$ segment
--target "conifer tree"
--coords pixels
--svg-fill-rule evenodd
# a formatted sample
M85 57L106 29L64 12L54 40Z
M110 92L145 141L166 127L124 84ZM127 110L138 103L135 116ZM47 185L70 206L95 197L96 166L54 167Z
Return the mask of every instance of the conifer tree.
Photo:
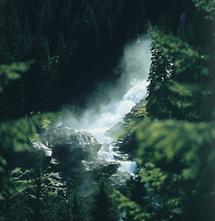
M171 113L167 110L170 108L170 92L168 88L168 86L172 77L173 67L171 67L171 61L169 61L165 58L162 55L161 51L159 51L163 49L158 49L154 47L153 46L151 50L152 52L152 62L148 80L149 80L148 93L148 95L146 99L147 105L146 103L147 112L149 116L161 119L163 118L167 118L171 117Z
M112 193L111 186L107 186L109 185L107 180L104 179L100 181L99 186L98 192L96 194L94 198L95 201L93 205L92 212L92 217L94 221L98 221L102 220L107 221L116 221L119 219L119 215L117 210L115 202L111 195Z
M138 178L139 186L142 190L142 201L137 197L131 198L129 190L125 193L118 196L121 202L121 208L134 220L144 220L148 221L157 220L165 221L176 220L214 220L213 210L211 206L214 201L214 178L208 179L213 172L215 167L214 162L214 150L213 145L215 138L213 133L214 129L214 98L215 92L213 84L214 80L213 74L214 72L210 60L215 55L210 48L214 48L214 29L204 30L210 26L211 22L214 18L214 3L210 1L206 3L201 1L189 1L186 13L187 19L191 16L198 17L200 22L203 26L196 27L192 20L187 20L184 29L185 31L189 26L193 28L192 32L177 33L177 31L171 29L172 25L160 28L161 30L156 29L150 33L153 39L152 58L152 63L150 72L147 102L147 109L149 118L137 125L133 135L136 137L136 151L135 158L139 164ZM207 35L194 38L199 29L206 31ZM167 20L166 23L171 22Z

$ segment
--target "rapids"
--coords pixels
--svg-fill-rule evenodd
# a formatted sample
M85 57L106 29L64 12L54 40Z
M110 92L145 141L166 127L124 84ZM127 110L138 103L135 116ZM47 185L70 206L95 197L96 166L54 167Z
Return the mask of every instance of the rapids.
M147 93L148 77L151 61L151 40L144 36L139 38L125 47L123 57L120 63L121 78L114 87L105 87L101 94L108 94L108 103L106 98L100 99L94 104L78 116L75 116L74 112L69 112L69 116L64 116L64 120L59 120L53 129L47 131L45 135L45 142L33 142L33 148L41 149L45 152L47 156L51 157L53 162L56 162L53 156L53 151L56 151L56 147L60 147L60 150L67 149L67 152L70 153L70 161L79 161L88 169L90 164L105 165L118 165L118 173L134 175L137 163L129 161L126 155L117 151L117 141L115 137L111 135L110 130L119 125L136 104L143 100ZM94 162L89 162L83 158L85 155L89 155L89 152ZM80 154L80 158L76 159L76 152ZM100 95L96 92L95 96L96 98ZM99 144L100 148L96 149Z
M97 158L100 163L106 163L108 164L115 163L120 165L118 169L119 172L127 172L132 175L134 173L136 166L135 162L132 162L127 160L123 160L123 156L122 156L116 151L114 151L118 148L114 145L115 141L113 137L109 134L109 130L121 122L122 122L124 117L131 111L133 107L141 101L146 96L147 90L148 81L147 81L150 68L151 60L151 53L150 51L151 43L150 39L144 36L145 37L140 37L132 43L126 46L124 51L124 55L121 62L122 68L123 73L122 74L121 85L126 85L123 95L115 100L114 97L117 92L117 88L115 88L115 91L111 100L108 104L103 105L101 111L93 116L87 115L89 118L93 119L86 124L83 120L81 124L84 127L79 127L79 130L92 134L96 139L102 146L98 153ZM121 90L120 86L118 90Z

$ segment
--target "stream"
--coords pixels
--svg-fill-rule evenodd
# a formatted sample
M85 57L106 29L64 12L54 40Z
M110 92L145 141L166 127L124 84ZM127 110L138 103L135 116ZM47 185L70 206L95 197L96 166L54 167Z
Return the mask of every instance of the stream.
M105 85L95 92L92 100L97 102L91 102L91 106L82 113L77 116L73 111L67 111L68 116L63 116L64 120L60 119L55 126L46 132L43 141L33 143L34 148L41 149L45 152L47 156L52 158L52 163L63 162L67 167L67 171L72 170L76 171L84 165L88 171L96 167L95 165L100 165L104 166L117 165L117 174L128 174L132 177L135 173L136 167L136 163L129 160L126 154L123 154L118 151L118 144L117 139L110 131L122 123L125 117L140 101L144 99L147 93L148 77L151 61L151 40L143 35L125 46L124 53L118 68L121 77L118 82L110 85Z
M95 115L87 116L93 120L87 123L82 123L83 127L79 127L79 131L87 132L93 135L96 139L102 146L97 155L97 160L102 163L113 164L115 163L120 165L118 169L119 172L126 172L132 175L134 174L136 166L135 162L124 160L126 158L116 151L117 149L114 138L109 132L113 128L123 121L124 117L130 112L135 105L145 98L147 92L148 78L148 74L150 69L151 59L151 51L150 53L151 42L149 38L144 36L137 39L137 40L126 46L124 51L124 55L121 62L122 68L122 74L121 85L119 83L119 88L115 88L111 101L107 104L103 105L101 109L102 111ZM121 97L118 97L118 99L113 99L117 93L117 89L122 91L120 86L127 85L124 90Z

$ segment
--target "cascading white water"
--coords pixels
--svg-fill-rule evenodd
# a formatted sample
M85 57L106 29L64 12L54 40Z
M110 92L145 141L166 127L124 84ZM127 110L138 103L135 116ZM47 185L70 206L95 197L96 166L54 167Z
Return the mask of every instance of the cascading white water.
M99 161L109 163L116 163L120 164L119 171L124 172L129 172L131 175L134 171L136 166L134 162L120 160L117 153L114 150L113 144L114 140L108 132L112 128L122 121L126 114L128 114L134 106L138 103L146 96L147 80L151 62L151 55L150 48L151 42L149 38L143 37L139 37L136 41L130 44L126 47L124 51L124 55L121 64L123 73L122 74L121 85L126 85L124 95L120 98L114 99L115 94L117 94L117 88L112 95L111 101L107 104L103 105L100 112L95 114L87 114L88 119L86 124L85 120L80 121L82 126L77 129L88 132L92 134L102 146L99 152L97 157ZM121 90L120 86L118 90Z
M33 148L43 150L46 156L51 158L51 164L57 164L60 162L53 157L53 147L60 146L68 148L71 160L75 161L78 160L87 167L85 169L93 169L99 165L119 165L117 174L113 175L113 178L117 178L117 183L119 183L119 178L123 183L128 178L127 173L134 175L136 164L126 159L125 155L123 155L117 152L117 143L109 132L113 128L118 125L131 110L137 104L146 96L148 82L147 81L151 63L151 40L146 37L139 37L136 41L126 46L124 51L124 55L120 64L121 78L119 82L115 82L115 89L113 86L103 87L102 93L96 93L93 100L97 100L92 104L80 115L76 117L75 111L63 112L62 116L54 126L49 128L45 133L43 141L37 141L32 143ZM86 162L84 157L90 153L92 162ZM80 159L73 158L73 154L77 151L80 155ZM104 97L102 100L97 98L102 95ZM78 169L79 168L75 168L77 173Z
M61 145L77 143L80 147L90 145L95 143L94 137L98 143L102 145L101 149L97 152L90 154L96 154L95 158L99 164L106 165L116 164L119 165L118 172L126 172L132 174L133 176L136 166L135 162L128 161L120 154L116 152L116 142L109 132L113 128L123 121L123 119L132 109L136 105L146 96L147 86L148 82L147 82L151 61L151 40L146 37L139 37L136 41L126 46L124 51L124 55L120 64L121 76L122 76L119 82L115 83L116 88L110 87L108 91L103 90L101 94L108 94L108 102L104 99L88 108L78 118L74 112L69 112L69 116L64 116L64 118L59 120L52 131L47 132L52 135L52 144L54 139L54 141ZM33 142L33 148L44 150L47 156L52 157L52 150L49 146L50 139L47 139L44 145L41 141ZM68 134L76 136L76 140L72 141L70 137L68 142ZM58 138L55 138L57 131L60 131L60 140L55 140ZM82 161L82 162L87 168L90 162ZM62 124L64 127L58 130ZM99 96L97 92L95 98ZM54 158L51 160L56 163ZM87 135L86 139L83 138ZM67 139L65 142L61 142ZM94 136L90 138L91 135Z

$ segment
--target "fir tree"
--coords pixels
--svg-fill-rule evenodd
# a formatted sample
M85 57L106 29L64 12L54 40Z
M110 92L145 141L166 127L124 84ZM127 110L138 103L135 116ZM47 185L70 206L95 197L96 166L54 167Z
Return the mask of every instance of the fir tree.
M114 200L111 196L112 191L111 188L106 180L101 180L100 182L98 191L94 198L95 200L92 210L92 217L94 221L98 221L102 220L107 221L116 221L119 219L119 215L117 210L116 205L114 202Z
M146 99L147 105L146 103L147 112L149 116L161 119L163 118L167 118L171 117L171 113L169 112L170 104L170 90L169 92L168 86L172 77L173 71L173 67L171 67L171 61L163 57L161 51L163 49L158 49L154 47L152 47L152 62L148 80L149 80L148 93L148 95Z

